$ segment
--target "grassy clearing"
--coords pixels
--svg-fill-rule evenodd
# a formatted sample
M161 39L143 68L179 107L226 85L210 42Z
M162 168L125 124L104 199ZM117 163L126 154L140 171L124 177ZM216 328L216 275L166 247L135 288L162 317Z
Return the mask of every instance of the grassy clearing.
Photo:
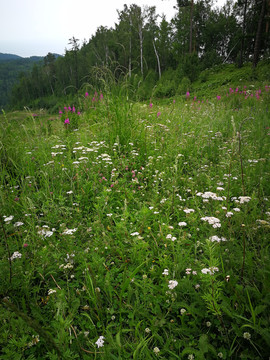
M153 103L132 103L125 97L109 94L81 97L80 109L66 108L61 115L50 116L42 112L34 115L29 111L7 114L1 117L0 153L1 157L1 290L0 335L1 359L266 359L270 352L270 292L269 233L270 225L269 148L269 87L262 83L260 88L251 86L228 89L208 99L197 98L191 93L187 98Z

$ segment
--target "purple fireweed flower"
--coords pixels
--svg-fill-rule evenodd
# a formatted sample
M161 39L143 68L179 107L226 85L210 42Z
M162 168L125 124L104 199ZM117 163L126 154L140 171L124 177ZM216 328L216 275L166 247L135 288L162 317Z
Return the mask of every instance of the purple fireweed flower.
M87 91L85 94L85 97L88 97L89 95Z
M217 95L217 100L220 100L221 98L221 96Z
M79 116L81 114L79 110L77 113Z
M158 118L161 114L161 112L158 112L157 115Z
M189 98L190 96L190 94L188 90L186 93L186 98Z
M74 106L73 106L72 111L74 114L76 110Z
M152 108L153 104L151 103L150 102L149 107Z
M100 96L100 100L103 100L103 94L101 92Z
M61 115L64 113L60 110L59 113Z
M67 119L65 119L64 123L66 124L70 124L70 121L68 117Z

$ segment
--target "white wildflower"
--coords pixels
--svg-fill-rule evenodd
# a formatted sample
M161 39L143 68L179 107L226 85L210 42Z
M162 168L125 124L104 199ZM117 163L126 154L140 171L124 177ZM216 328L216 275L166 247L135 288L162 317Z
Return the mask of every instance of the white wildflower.
M193 213L195 210L193 209L184 209L183 211L187 214Z
M212 217L202 217L201 220L204 221L209 222L207 223L213 226L213 228L217 228L221 227L220 220L218 218Z
M97 346L99 348L104 346L105 337L104 336L100 336L96 342L95 343Z
M14 216L11 215L7 217L5 215L4 217L4 222L8 224L13 220Z
M76 229L78 228L73 228L75 229L67 229L61 234L64 235L71 235L78 230Z
M52 293L56 293L56 290L52 289L49 289L48 294L49 295L54 294Z
M251 334L248 332L244 332L243 336L244 338L245 339L250 340L251 338Z
M246 203L250 201L252 199L250 197L246 196L242 196L238 197L238 198L240 202L240 204Z
M179 283L175 280L170 280L169 283L168 287L170 288L168 289L172 289L171 290L175 288L178 284Z
M21 258L22 254L17 251L16 250L10 258L11 261L17 258Z
M14 225L14 227L18 227L24 225L24 223L22 222L16 222Z
M224 237L221 237L221 238L216 235L211 236L209 239L211 242L217 242L226 241L228 240Z

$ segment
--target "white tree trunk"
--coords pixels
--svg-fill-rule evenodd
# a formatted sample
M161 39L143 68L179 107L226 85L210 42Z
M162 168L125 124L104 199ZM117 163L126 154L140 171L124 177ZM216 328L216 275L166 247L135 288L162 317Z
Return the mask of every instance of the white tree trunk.
M156 48L155 43L153 38L153 45L155 54L157 59L158 68L159 76L159 80L161 77L161 70L159 56L157 51Z

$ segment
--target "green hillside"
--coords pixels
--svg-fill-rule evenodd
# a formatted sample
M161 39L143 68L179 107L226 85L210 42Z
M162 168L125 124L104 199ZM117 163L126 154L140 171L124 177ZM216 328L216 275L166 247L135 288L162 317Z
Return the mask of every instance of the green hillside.
M0 53L0 108L5 107L9 101L11 91L13 87L19 80L21 76L26 76L31 70L34 64L36 64L42 61L43 57L37 57L35 56L27 58L20 57L16 55L8 54L4 54Z

